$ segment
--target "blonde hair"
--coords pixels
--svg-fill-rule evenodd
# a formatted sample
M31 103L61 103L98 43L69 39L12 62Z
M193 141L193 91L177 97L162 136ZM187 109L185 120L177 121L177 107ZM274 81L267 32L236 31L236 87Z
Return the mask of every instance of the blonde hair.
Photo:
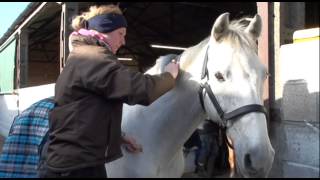
M85 12L80 15L76 16L72 21L72 23L71 25L74 30L78 30L82 28L85 28L85 22L89 19L95 16L105 14L111 13L120 14L122 15L122 12L119 6L111 4L112 5L104 5L97 7L99 6L91 6L89 10L90 11Z

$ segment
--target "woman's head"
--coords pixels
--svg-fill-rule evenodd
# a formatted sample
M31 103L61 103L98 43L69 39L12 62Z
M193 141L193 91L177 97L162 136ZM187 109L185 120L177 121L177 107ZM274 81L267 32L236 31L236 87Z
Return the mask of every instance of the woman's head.
M99 35L103 37L103 41L107 43L111 48L114 53L123 45L125 44L125 39L127 23L125 18L122 14L122 12L118 6L114 5L104 5L100 6L91 6L89 11L85 12L73 19L72 24L72 28L77 31L81 29L86 29L96 31Z

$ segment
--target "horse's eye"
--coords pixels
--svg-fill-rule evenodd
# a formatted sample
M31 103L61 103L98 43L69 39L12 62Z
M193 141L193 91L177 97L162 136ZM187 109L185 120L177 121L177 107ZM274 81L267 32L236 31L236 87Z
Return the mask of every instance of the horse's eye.
M215 72L215 76L218 80L219 81L225 81L225 80L221 72L217 72L216 74Z

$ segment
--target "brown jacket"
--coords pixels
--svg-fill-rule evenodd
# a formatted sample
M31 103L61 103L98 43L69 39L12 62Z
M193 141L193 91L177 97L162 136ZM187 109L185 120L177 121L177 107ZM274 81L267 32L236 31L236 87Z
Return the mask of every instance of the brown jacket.
M47 164L50 169L54 171L64 171L103 164L114 160L122 156L120 147L121 141L121 127L122 109L123 103L134 104L149 105L159 97L174 87L175 82L174 78L168 72L158 75L152 76L130 71L118 61L108 48L104 47L97 41L93 39L80 36L71 37L74 47L68 58L66 65L57 80L55 88L55 99L57 106L49 115L49 142L47 156Z

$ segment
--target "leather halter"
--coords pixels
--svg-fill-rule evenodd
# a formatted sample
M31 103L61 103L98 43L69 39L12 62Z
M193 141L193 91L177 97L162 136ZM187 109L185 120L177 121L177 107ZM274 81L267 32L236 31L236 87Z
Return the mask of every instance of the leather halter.
M202 108L206 113L204 102L203 91L205 90L208 94L208 95L218 114L221 120L224 129L228 128L227 127L227 121L235 119L237 117L253 112L260 112L266 115L267 117L267 112L264 106L263 106L259 104L253 104L245 105L232 111L227 113L223 111L212 90L209 84L208 85L209 75L207 66L208 60L208 54L209 44L206 50L206 52L201 75L201 80L203 80L207 76L207 80L204 84L200 83L200 87L198 92ZM233 148L231 144L227 141L228 145L232 148Z

